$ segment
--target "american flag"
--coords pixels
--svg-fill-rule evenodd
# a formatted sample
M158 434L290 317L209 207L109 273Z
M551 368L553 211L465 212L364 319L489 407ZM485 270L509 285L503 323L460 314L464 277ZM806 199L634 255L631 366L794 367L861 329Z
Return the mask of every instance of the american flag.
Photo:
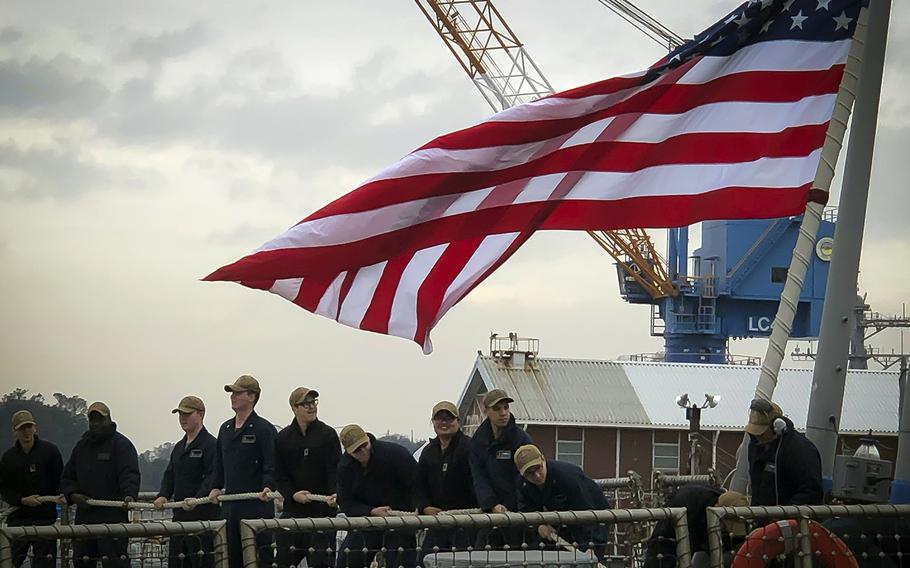
M770 218L802 213L813 181L861 5L861 0L754 0L744 4L645 71L594 83L505 110L474 126L440 136L402 158L359 187L312 214L244 258L210 273L204 280L231 281L277 294L305 309L355 328L408 338L431 352L430 331L443 315L506 260L537 230L606 230L622 228L682 226L709 219Z

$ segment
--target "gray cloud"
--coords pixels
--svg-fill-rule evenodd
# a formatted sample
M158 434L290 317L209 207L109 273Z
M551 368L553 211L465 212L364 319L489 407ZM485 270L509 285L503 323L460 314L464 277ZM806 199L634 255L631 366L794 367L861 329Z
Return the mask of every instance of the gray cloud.
M172 99L164 98L155 94L155 79L153 74L145 77L131 79L121 86L113 98L105 113L99 120L99 130L102 135L110 137L119 143L128 144L166 145L174 142L198 139L199 128L207 111L205 94L190 93L182 98Z
M479 116L464 105L463 95L471 86L459 76L432 76L417 72L381 81L375 80L384 70L400 68L399 61L387 55L364 62L362 74L356 72L352 86L342 91L316 95L293 89L293 76L276 54L273 58L266 49L238 55L239 66L228 65L222 75L214 79L200 79L180 94L164 96L156 91L156 73L130 80L115 95L100 124L100 133L122 144L168 145L180 142L189 142L249 153L266 160L281 162L300 168L310 168L327 164L363 167L368 160L378 167L442 132L441 122L456 128L475 122ZM377 124L370 117L385 105L401 107L394 117ZM408 108L408 97L417 94L428 102L425 109ZM249 65L259 68L259 73L248 73L242 68Z
M63 200L75 200L90 191L110 188L114 186L133 189L145 187L144 173L131 173L119 168L111 168L80 155L74 147L68 146L53 148L44 147L23 149L11 141L0 145L0 199L7 200L53 198Z
M207 236L208 242L233 249L240 247L249 247L253 244L263 242L274 236L274 227L269 227L257 226L246 224L235 225L229 230L213 232Z
M910 144L910 126L894 128L880 122L876 138L874 164L872 173L865 229L866 238L873 241L879 239L906 238L907 232L906 212L910 209L910 192L906 191L906 149ZM845 159L846 151L841 158Z
M19 117L23 115L45 118L77 118L85 116L100 107L108 97L108 91L98 80L77 74L82 65L79 60L61 54L50 60L33 57L23 63L10 59L0 61L0 83L3 87L0 91L0 117L7 116Z
M0 29L0 45L6 45L14 43L21 39L24 36L20 29L13 27L8 26Z
M130 43L127 53L129 57L137 58L154 65L158 64L165 60L180 57L193 51L205 43L208 33L202 24L197 23L182 30L165 32L157 35L147 35L139 37Z

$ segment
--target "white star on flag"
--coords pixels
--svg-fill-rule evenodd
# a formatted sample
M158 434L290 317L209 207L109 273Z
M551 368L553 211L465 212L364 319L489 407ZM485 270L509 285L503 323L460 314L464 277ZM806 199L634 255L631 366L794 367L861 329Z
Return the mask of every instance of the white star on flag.
M852 20L851 18L847 17L844 10L841 15L833 18L836 23L835 31L842 29L847 30L849 25Z
M828 9L829 11L829 4L831 0L817 0L818 4L817 9L817 11L823 9L827 11Z
M785 12L790 10L792 5L795 1L796 0L786 0L783 7L783 11L785 11Z
M762 25L761 30L761 32L768 32L769 28L773 24L773 20L769 19Z
M745 13L743 13L739 19L733 21L737 24L738 28L741 28L747 24L751 19L751 18L746 17Z
M802 15L801 9L796 15L791 17L792 22L791 26L791 30L796 28L803 29L802 25L803 21L807 19L807 17Z

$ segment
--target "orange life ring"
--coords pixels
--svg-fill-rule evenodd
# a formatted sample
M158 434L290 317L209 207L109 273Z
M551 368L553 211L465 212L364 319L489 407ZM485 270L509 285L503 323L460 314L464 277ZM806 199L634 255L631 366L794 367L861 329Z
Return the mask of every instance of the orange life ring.
M796 537L799 531L798 521L794 520L781 520L756 529L746 537L746 540L737 551L732 563L732 568L764 568L767 560L779 556L788 554L799 549L799 543ZM850 550L840 538L815 521L809 521L811 549L825 568L858 568L858 562Z

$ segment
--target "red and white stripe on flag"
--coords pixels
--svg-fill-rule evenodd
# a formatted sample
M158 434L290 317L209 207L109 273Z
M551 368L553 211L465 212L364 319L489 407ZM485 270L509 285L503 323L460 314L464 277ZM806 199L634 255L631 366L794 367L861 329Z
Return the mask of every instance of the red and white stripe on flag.
M247 256L212 273L205 280L226 280L275 293L307 310L352 327L411 339L431 352L430 331L442 316L520 247L537 230L607 230L620 228L683 226L707 219L772 218L802 213L814 177L850 43L848 38L834 41L783 40L757 42L722 55L696 54L659 73L648 71L595 83L503 111L476 126L444 135L415 150L351 192L325 206Z

